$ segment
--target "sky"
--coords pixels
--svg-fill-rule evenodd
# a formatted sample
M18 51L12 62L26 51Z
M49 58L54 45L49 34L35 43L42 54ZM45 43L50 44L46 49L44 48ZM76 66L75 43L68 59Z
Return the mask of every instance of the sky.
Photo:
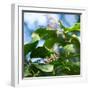
M78 20L80 16L81 15L75 14L66 14L60 13L60 14L46 13L39 13L25 12L24 15L24 44L31 42L32 38L31 37L32 32L34 32L37 28L42 27L47 27L54 28L55 29L59 27L58 24L59 19L61 22L62 22L65 27L70 27L75 24Z

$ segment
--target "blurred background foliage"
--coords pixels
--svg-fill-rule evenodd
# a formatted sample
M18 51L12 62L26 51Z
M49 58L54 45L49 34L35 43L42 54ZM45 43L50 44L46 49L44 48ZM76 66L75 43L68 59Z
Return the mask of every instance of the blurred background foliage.
M26 23L26 21L30 19L31 20L33 21L30 17L32 16L32 14L28 14L24 15L24 51L24 77L31 77L48 76L55 76L72 75L80 75L80 15L69 14L58 14L60 15L54 14L39 14L41 18L39 19L42 21L37 20L36 22L35 20L39 17L35 17L38 16L35 12L34 14L37 15L33 17L35 18L34 23L31 24L31 21L30 21ZM34 24L36 27L33 26L35 28L31 29L30 29L32 26ZM37 26L38 22L37 21L39 21L39 24L41 23L41 25L38 25L38 28ZM27 43L26 35L29 41ZM28 17L30 18L26 18L27 17ZM45 22L48 21L47 23Z

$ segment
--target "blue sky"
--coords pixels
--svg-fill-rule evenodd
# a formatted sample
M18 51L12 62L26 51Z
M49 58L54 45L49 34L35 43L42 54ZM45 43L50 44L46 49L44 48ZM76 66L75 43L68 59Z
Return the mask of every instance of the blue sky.
M31 40L31 35L33 31L34 31L38 28L41 27L45 27L49 26L55 28L53 27L58 28L58 21L60 20L63 24L65 27L70 27L75 24L78 20L78 18L81 16L77 14L64 14L60 13L62 14L58 14L44 13L30 13L32 12L28 13L30 12L25 12L24 15L24 44L31 42L32 38Z

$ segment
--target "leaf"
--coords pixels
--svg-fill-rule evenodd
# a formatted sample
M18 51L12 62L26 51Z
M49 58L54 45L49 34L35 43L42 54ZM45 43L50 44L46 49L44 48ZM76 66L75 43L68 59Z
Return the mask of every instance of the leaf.
M54 66L50 64L33 64L36 68L44 72L52 72L54 68Z
M47 48L43 46L44 47L40 47L33 49L35 50L32 50L30 57L33 58L38 58L39 57L44 58L51 55L52 52L47 49Z
M36 45L37 47L38 41L37 41L33 43L31 43L24 45L24 55L28 54L30 52L34 49L35 49Z
M76 51L73 44L69 44L65 46L64 47L65 53L75 53Z
M80 23L76 23L75 25L71 27L71 31L78 30L76 31L80 31Z
M45 40L48 39L52 37L57 37L56 30L48 30L45 28L39 28L34 32L40 36L40 38L45 39Z
M68 32L73 31L80 31L80 23L76 23L71 27L67 28L63 25L61 21L59 21L60 28L64 29L66 31L70 31Z
M52 48L56 41L54 38L50 38L50 39L45 40L45 42L44 46L49 47L47 48Z
M65 29L66 28L59 19L59 25L61 29Z
M65 28L65 31L69 32L74 31L80 31L80 23L77 23L75 24L71 27L69 28Z
M29 70L29 65L25 66L24 67L24 77L30 76L31 74Z
M80 54L75 54L73 55L71 54L67 56L67 59L78 57L80 57Z
M63 64L62 72L63 72L68 75L79 75L80 73L80 62L74 63L76 62L63 62L62 66Z
M45 40L45 44L44 45L49 48L52 48L55 43L60 43L58 44L65 45L66 44L65 39L63 36L63 34L57 30L48 30L43 28L43 29L40 28L36 30L35 33L39 35L41 39L44 39Z
M32 33L32 43L37 41L41 39L40 38L38 34L34 33Z
M79 49L80 47L80 43L79 39L76 35L72 35L71 42L71 43L75 44Z

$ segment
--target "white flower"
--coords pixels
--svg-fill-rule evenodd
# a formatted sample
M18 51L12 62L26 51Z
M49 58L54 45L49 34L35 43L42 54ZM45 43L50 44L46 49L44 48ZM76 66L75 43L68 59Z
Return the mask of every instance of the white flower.
M59 22L58 24L59 19L58 15L54 14L50 14L48 15L47 15L48 27L48 29L53 30L57 29L58 27L59 29Z

